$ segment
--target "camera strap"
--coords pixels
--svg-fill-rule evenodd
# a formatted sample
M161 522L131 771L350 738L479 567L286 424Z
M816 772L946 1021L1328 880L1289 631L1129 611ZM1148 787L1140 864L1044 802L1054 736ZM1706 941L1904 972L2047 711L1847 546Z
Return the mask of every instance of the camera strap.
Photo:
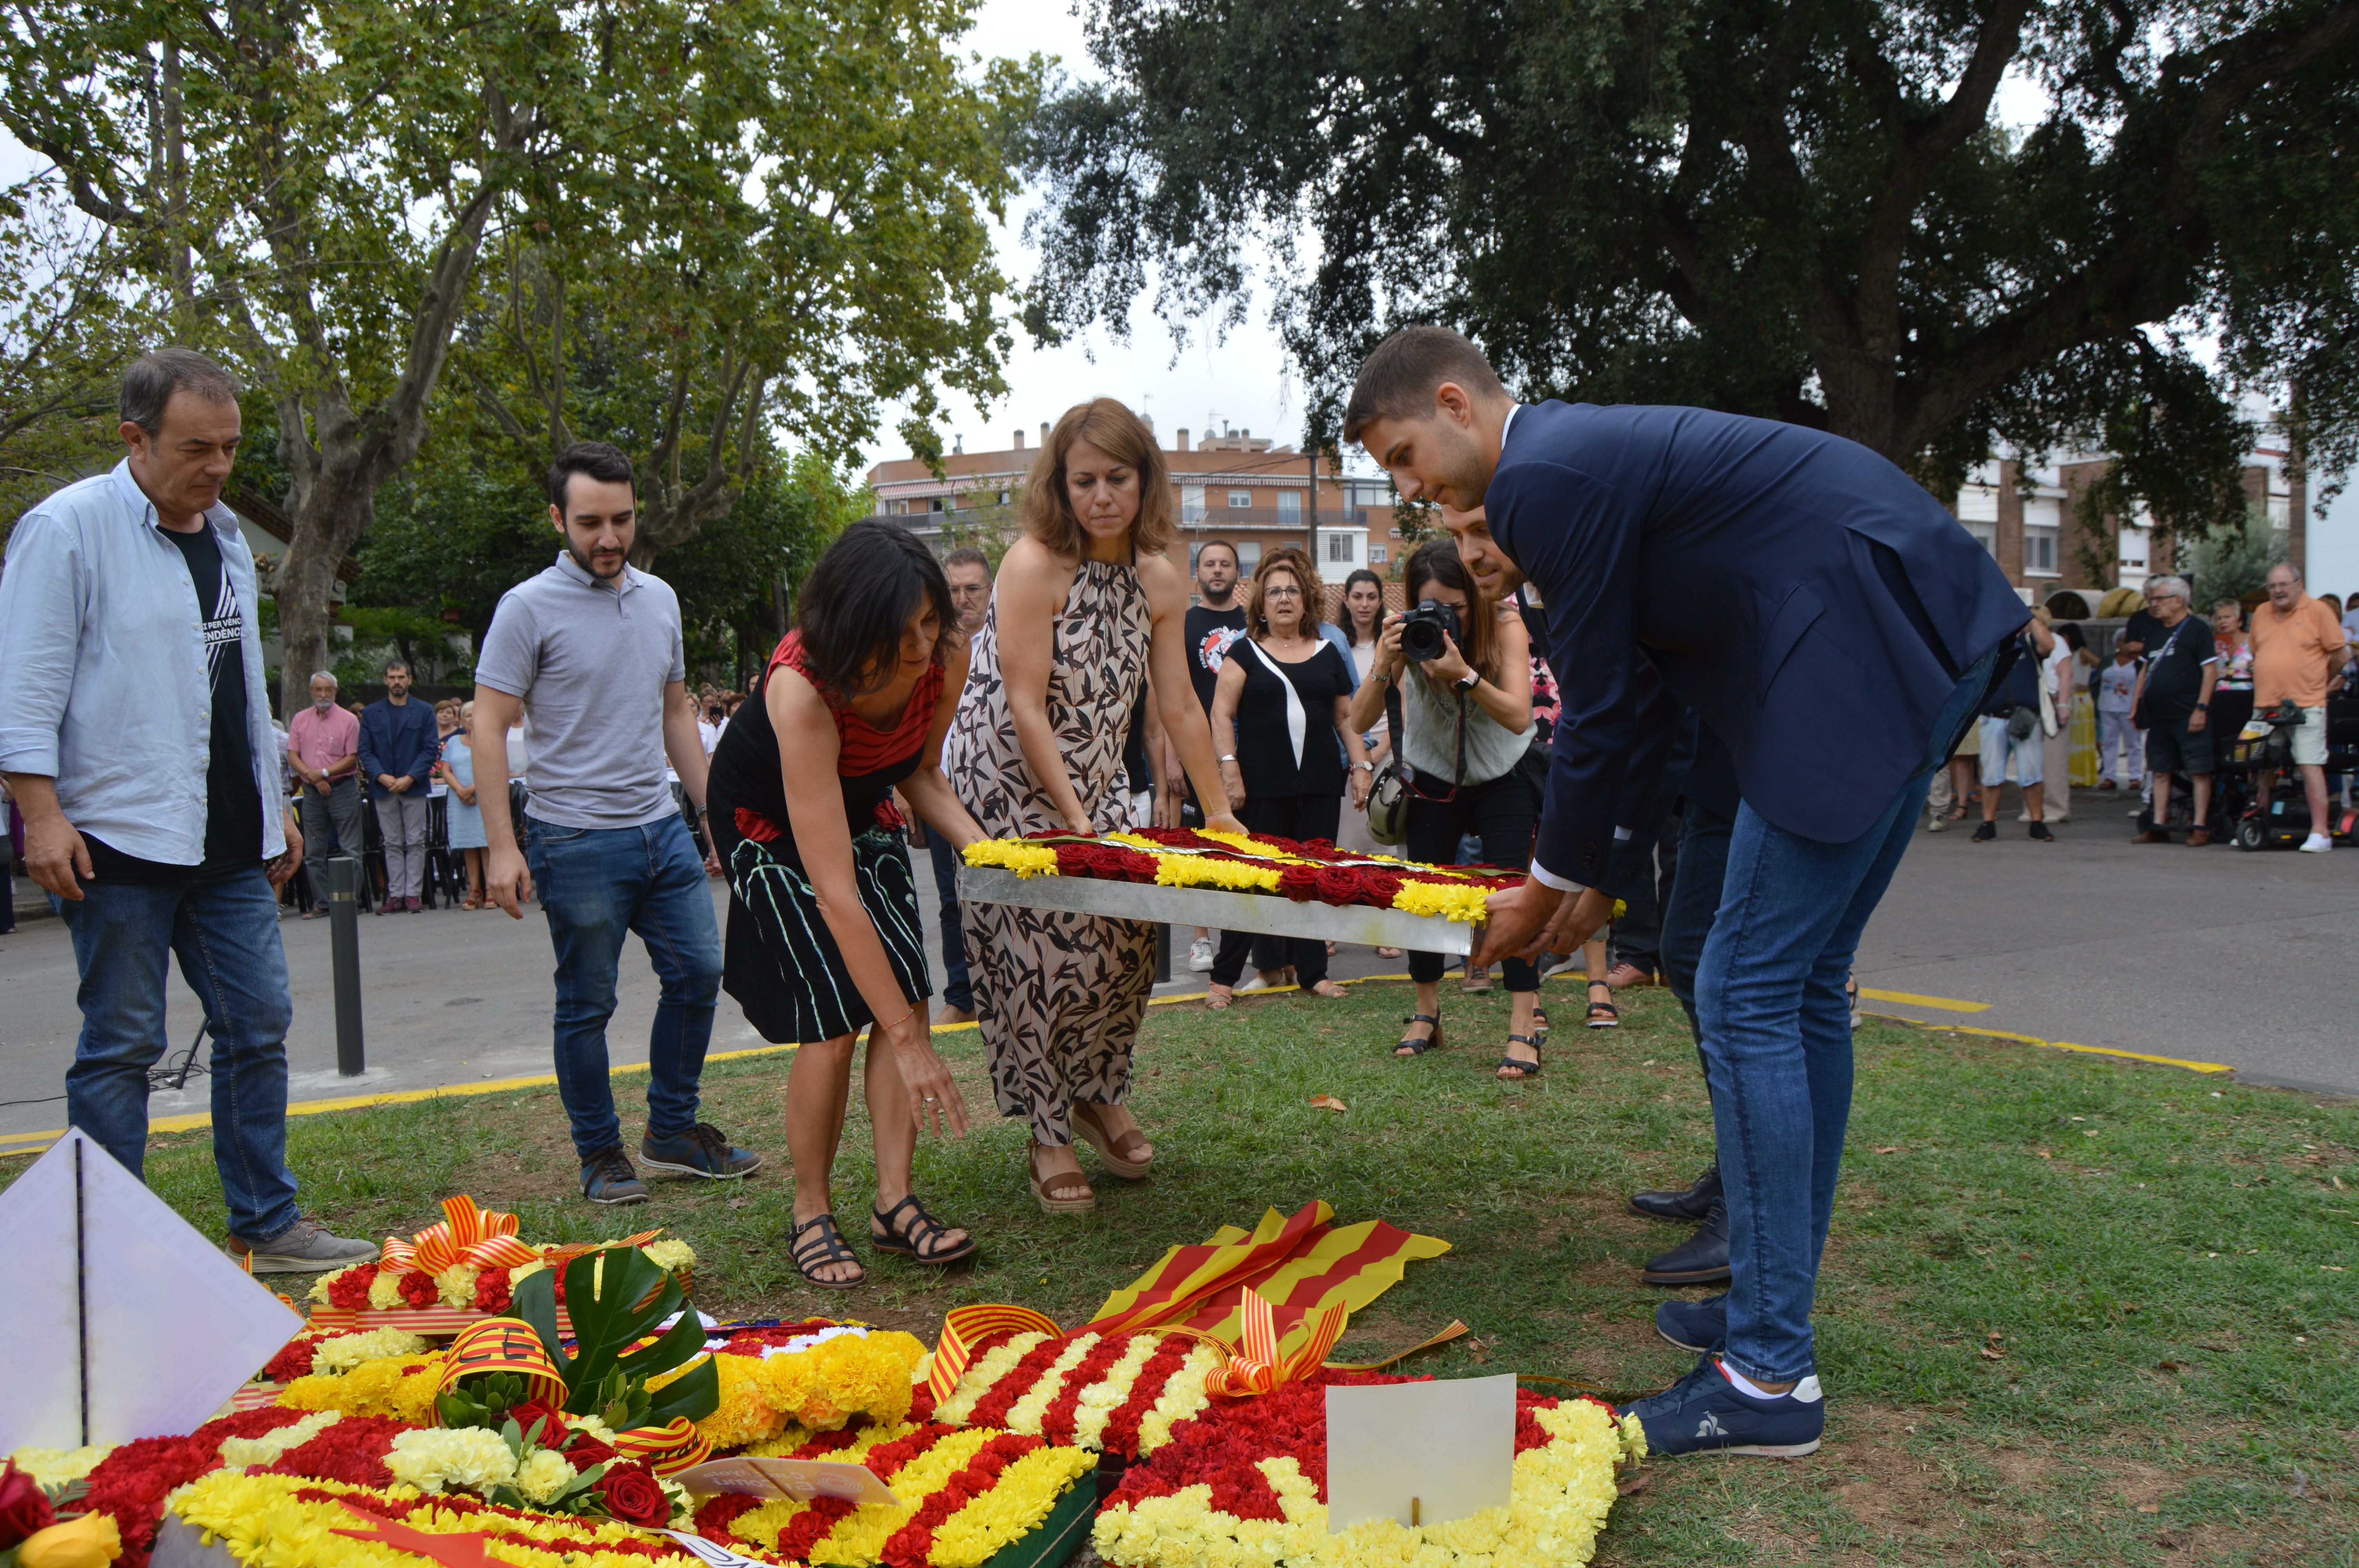
M1398 776L1405 789L1416 797L1440 804L1452 800L1463 782L1467 697L1463 691L1457 692L1457 721L1456 752L1452 780L1447 794L1431 795L1418 784L1414 767L1407 756L1407 730L1404 724L1401 685L1413 676L1412 667L1404 663L1397 678L1386 684L1386 712ZM1423 678L1420 673L1413 678Z

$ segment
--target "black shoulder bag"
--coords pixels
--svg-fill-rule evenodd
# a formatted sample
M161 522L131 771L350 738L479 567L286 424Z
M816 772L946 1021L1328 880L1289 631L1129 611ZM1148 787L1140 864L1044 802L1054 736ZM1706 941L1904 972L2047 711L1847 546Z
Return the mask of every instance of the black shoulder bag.
M1386 681L1386 712L1393 753L1377 772L1368 798L1367 817L1372 839L1394 847L1406 840L1408 800L1413 797L1438 804L1452 801L1463 780L1466 715L1466 693L1457 692L1458 710L1456 752L1452 783L1446 792L1436 794L1418 785L1414 768L1406 758L1406 732L1399 683L1412 676L1406 665L1397 680Z

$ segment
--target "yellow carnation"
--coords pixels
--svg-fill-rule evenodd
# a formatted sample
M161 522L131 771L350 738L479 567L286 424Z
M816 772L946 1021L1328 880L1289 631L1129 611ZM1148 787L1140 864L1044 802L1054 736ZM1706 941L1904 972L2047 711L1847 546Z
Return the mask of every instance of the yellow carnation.
M403 1304L403 1300L398 1288L398 1274L387 1270L377 1274L371 1283L368 1298L371 1308L381 1311L392 1310Z
M1054 848L1020 840L988 839L969 844L963 852L967 865L977 867L998 867L1013 871L1021 878L1058 874Z
M665 1239L648 1243L640 1249L650 1260L668 1273L675 1273L683 1269L693 1268L698 1257L689 1244L676 1239Z
M554 1450L543 1448L535 1451L516 1473L516 1481L518 1489L528 1501L538 1504L549 1503L572 1481L576 1472L571 1462Z
M343 1414L391 1417L424 1425L435 1420L435 1391L442 1357L438 1353L386 1357L363 1363L342 1375L313 1375L294 1379L280 1392L277 1403L283 1408L315 1411L335 1411Z
M1442 915L1453 923L1478 925L1487 920L1486 907L1487 891L1478 886L1454 886L1430 881L1403 881L1391 903L1394 909L1419 916Z
M251 1465L268 1465L276 1463L286 1452L306 1442L342 1418L339 1411L321 1411L293 1423L252 1438L231 1437L222 1442L219 1462L223 1468L243 1469Z
M314 1351L311 1368L312 1373L330 1375L347 1371L365 1362L382 1358L418 1356L429 1350L429 1342L422 1336L406 1330L389 1328L337 1336L320 1342Z
M476 1281L482 1271L466 1265L455 1265L434 1277L439 1299L443 1306L454 1308L468 1308L473 1304Z
M21 1447L6 1457L44 1488L53 1488L85 1477L114 1450L114 1444L97 1444L74 1448Z
M429 1494L439 1493L448 1485L477 1492L517 1479L515 1456L501 1434L479 1428L416 1430L398 1433L383 1463L396 1479Z

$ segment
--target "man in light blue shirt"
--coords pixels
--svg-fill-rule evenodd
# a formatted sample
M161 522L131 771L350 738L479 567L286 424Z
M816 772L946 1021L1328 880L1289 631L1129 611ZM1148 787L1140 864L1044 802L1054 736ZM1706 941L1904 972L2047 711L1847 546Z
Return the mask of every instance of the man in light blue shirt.
M125 460L48 498L15 527L0 578L0 766L26 817L27 869L64 917L78 960L84 1022L67 1081L68 1117L136 1175L143 1172L149 1068L164 1054L168 958L176 953L212 1035L212 1134L230 1221L227 1250L259 1272L313 1272L378 1256L375 1245L336 1238L299 1214L284 1156L289 995L276 892L301 864L301 839L285 805L262 668L254 562L220 496L241 434L235 384L217 364L188 349L163 349L128 370L119 395Z

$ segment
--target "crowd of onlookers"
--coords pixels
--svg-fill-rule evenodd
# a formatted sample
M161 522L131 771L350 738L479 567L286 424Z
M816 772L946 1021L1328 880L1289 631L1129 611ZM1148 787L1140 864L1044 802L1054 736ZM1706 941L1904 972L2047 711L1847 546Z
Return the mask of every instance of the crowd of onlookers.
M2290 736L2285 757L2299 782L2304 851L2326 852L2353 799L2354 758L2335 756L2331 722L2335 706L2359 697L2359 603L2307 592L2299 567L2282 560L2270 568L2258 603L2222 597L2198 616L2188 579L2175 575L2151 576L2102 655L2077 623L2055 622L2041 609L2011 678L1998 690L1931 789L1926 827L1935 832L1965 819L1978 803L1977 842L1992 839L2005 784L2017 783L2032 838L2050 839L2049 825L2070 819L2072 718L2083 699L2093 709L2098 791L2140 794L2136 843L2207 845L2248 812L2270 812L2282 765L2250 750L2249 727L2282 725ZM2215 784L2235 784L2225 809L2215 809Z

